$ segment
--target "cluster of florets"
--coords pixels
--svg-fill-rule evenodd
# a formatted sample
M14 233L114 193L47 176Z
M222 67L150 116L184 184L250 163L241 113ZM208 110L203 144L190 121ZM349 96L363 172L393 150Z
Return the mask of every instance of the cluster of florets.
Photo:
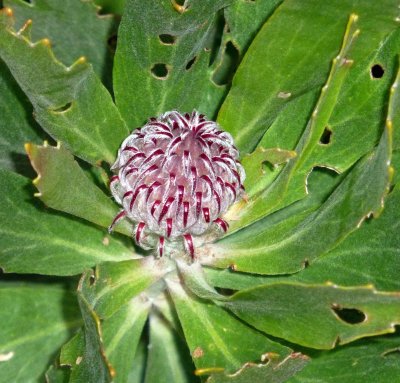
M233 143L231 135L221 130L216 122L210 121L196 111L182 115L175 110L164 114L157 118L150 118L147 124L141 128L135 130L126 138L118 152L118 157L112 168L117 174L111 178L110 186L113 196L123 209L115 218L110 230L116 222L125 217L136 223L134 235L137 244L145 248L154 247L154 236L156 236L159 257L164 254L165 241L176 241L182 238L187 252L193 259L194 255L193 236L200 236L209 230L214 224L225 233L229 226L221 217L233 203L242 196L245 176L243 168L238 159L239 154Z

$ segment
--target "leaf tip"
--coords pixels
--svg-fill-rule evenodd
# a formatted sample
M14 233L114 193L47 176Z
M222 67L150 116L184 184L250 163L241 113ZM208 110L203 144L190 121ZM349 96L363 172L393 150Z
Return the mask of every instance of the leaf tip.
M24 148L28 156L31 156L33 147L33 144L31 143L25 143L24 146Z
M6 16L8 17L12 17L13 15L13 10L11 8L7 7L3 8L0 12Z
M209 368L203 368L197 369L194 371L194 375L198 376L207 375L205 374L209 375L215 373L223 373L225 369L220 367L211 367Z
M46 47L51 47L51 41L47 38L43 38L45 39L40 40L40 43Z
M350 15L350 21L353 22L357 22L359 17L357 14L353 13Z

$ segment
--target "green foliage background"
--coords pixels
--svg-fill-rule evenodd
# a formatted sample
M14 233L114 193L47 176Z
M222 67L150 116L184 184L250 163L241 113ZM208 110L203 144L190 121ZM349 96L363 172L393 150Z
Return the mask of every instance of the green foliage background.
M110 1L4 0L0 18L0 313L0 382L163 382L300 382L395 382L400 374L400 337L396 327L400 322L400 209L400 191L398 181L400 134L399 55L400 51L400 9L397 1L341 0L326 2L315 0L204 0ZM118 210L108 191L109 168L124 137L150 117L172 109L202 111L234 136L246 171L248 200L238 203L226 214L232 228L222 240L199 244L195 251L199 261L189 265L183 261L147 256L132 243L130 225L125 221L111 237L106 229Z

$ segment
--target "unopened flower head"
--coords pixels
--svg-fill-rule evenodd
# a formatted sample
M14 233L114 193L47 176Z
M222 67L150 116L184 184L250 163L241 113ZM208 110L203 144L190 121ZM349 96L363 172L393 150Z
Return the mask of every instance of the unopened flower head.
M187 252L194 258L193 236L201 236L215 225L225 232L229 225L220 217L236 201L242 196L245 173L238 159L239 154L230 135L220 129L217 123L208 120L196 111L182 115L175 110L164 114L157 118L152 118L141 128L135 130L126 138L118 152L118 157L112 168L118 174L111 179L110 187L114 198L124 208L114 220L112 227L120 218L127 217L136 223L134 236L137 243L144 247L149 247L146 239L151 235L158 237L158 255L163 256L165 241L183 240Z

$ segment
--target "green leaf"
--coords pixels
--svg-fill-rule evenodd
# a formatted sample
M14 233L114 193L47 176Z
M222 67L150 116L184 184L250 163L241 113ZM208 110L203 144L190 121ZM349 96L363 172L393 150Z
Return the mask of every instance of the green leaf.
M134 359L141 334L147 318L149 309L151 304L149 300L144 300L138 297L131 300L111 317L102 322L104 349L105 353L113 368L114 374L113 382L118 383L124 383L129 381L128 377L134 365Z
M156 259L152 256L148 256L144 258L120 262L115 262L105 263L96 267L96 271L94 275L89 272L84 275L84 293L86 298L90 303L98 315L102 318L109 317L126 304L133 298L157 282L174 267L168 258Z
M391 145L391 129L385 129L378 147L375 152L367 156L355 166L320 208L299 221L296 216L288 217L283 213L284 220L275 225L268 225L268 218L272 217L274 223L274 214L206 248L211 257L204 262L219 267L227 267L234 264L236 270L264 274L278 274L291 273L301 270L304 266L334 247L350 233L360 226L364 219L372 213L377 215L383 207L383 199L388 190L392 171L390 167ZM302 218L302 213L298 216Z
M114 371L105 354L102 337L100 320L80 291L82 287L78 286L78 299L84 323L84 329L83 333L84 341L84 346L83 353L76 360L76 367L71 369L70 383L79 383L83 382L92 383L111 383Z
M306 179L310 172L317 163L313 163L312 151L318 146L326 125L332 113L344 80L353 62L348 56L360 31L357 27L358 16L353 14L349 18L340 53L334 58L329 76L325 85L322 89L319 99L310 118L304 133L296 147L297 157L290 161L272 184L267 188L252 198L245 204L240 204L233 211L238 217L233 224L233 230L243 227L261 218L267 214L277 210L305 197L307 193Z
M13 78L7 67L1 59L0 62L0 127L0 167L14 171L27 176L34 176L28 159L25 153L23 143L29 141L39 143L47 136L34 121L32 115L32 108L29 102Z
M187 347L178 336L178 335L166 321L157 314L150 315L150 328L149 353L146 366L146 373L144 383L166 382L183 383L198 382L198 378L193 375L193 365Z
M118 147L129 132L110 96L94 72L92 66L86 63L84 58L78 59L71 67L66 67L54 58L48 39L44 39L32 44L29 38L30 23L26 24L23 30L15 33L10 21L10 10L6 8L1 14L0 29L0 56L5 61L13 75L34 106L36 119L47 132L56 139L61 141L78 156L92 163L104 160L110 163L114 160Z
M400 282L397 274L400 269L400 239L399 235L400 215L400 184L389 195L385 201L385 208L381 216L369 220L358 230L325 256L318 259L313 265L301 272L290 277L289 281L298 281L304 283L322 283L328 280L340 285L351 286L371 283L379 289L384 290L400 291Z
M78 289L84 316L89 314L85 329L86 337L81 331L62 348L60 360L62 364L70 366L72 370L71 382L86 382L86 378L92 374L92 368L98 368L103 371L103 376L94 375L100 381L109 381L111 376L114 383L126 382L131 371L136 351L148 313L151 302L145 296L129 297L122 306L105 319L100 318L91 300L91 286L97 284L98 282L84 276L81 280ZM115 276L110 273L108 277L109 282ZM112 298L107 302L112 304ZM81 365L86 357L86 363ZM92 330L95 326L96 331Z
M284 0L273 0L269 1L235 1L231 6L224 8L224 15L230 31L226 34L229 38L239 50L241 54L245 53L248 47L264 23L274 12L283 1Z
M229 300L222 303L227 308L233 311L237 316L258 329L267 333L307 347L323 349L329 349L334 347L338 344L345 344L363 337L394 332L394 326L400 322L400 295L396 292L378 292L373 286L355 287L343 287L328 283L319 285L283 282L279 282L240 291L231 296Z
M72 367L72 368L80 363L82 354L83 354L85 347L83 328L81 328L67 343L62 346L60 353L60 365L64 367L65 366Z
M244 185L246 190L247 198L253 196L258 192L262 191L269 182L271 182L270 178L276 176L278 165L284 164L296 156L296 151L286 150L278 148L264 148L259 146L255 151L250 154L244 156L241 161L246 173L246 177ZM269 164L273 167L273 171L266 174L264 167L267 162Z
M250 382L255 383L261 383L270 382L277 383L286 382L291 377L300 371L308 363L309 359L305 356L299 353L292 353L282 361L278 359L268 358L259 364L251 363L246 363L240 370L233 374L229 375L212 375L207 381L207 383L246 383Z
M67 340L71 333L81 325L82 321L80 317L74 294L60 284L23 283L4 282L0 283L0 315L2 323L0 327L0 382L9 383L35 383L43 380L45 371L60 346Z
M12 8L15 16L17 28L21 28L28 19L32 20L35 26L31 33L34 41L48 37L52 39L54 53L59 60L67 65L71 65L82 55L86 56L98 75L111 89L112 61L112 52L108 44L108 40L116 31L117 19L111 15L98 15L99 8L95 6L93 1L71 1L68 5L56 0L43 0L31 2L20 0L4 0L4 6Z
M180 276L185 287L198 297L207 300L215 300L217 301L226 299L226 297L218 293L210 284L204 272L204 270L200 263L201 262L195 262L189 265L185 262L177 260L177 264Z
M29 144L25 146L32 164L38 175L38 177L33 182L40 192L36 194L48 207L68 213L87 220L103 227L109 227L113 220L120 210L116 204L96 186L87 176L74 159L74 157L60 144L56 147L48 146L46 142L44 146L40 146ZM124 219L120 224L116 225L114 230L130 236L132 235L132 225Z
M68 369L64 368L57 368L57 366L51 365L47 371L46 370L45 380L46 378L46 383L68 383L69 379L69 373Z
M245 153L251 152L263 136L271 127L278 114L286 113L286 110L295 99L322 87L329 70L329 62L336 53L347 19L352 12L360 15L360 40L354 54L355 61L360 63L360 73L362 68L364 76L358 79L356 73L354 79L361 84L356 93L354 88L351 96L360 95L351 100L348 94L343 94L343 102L346 98L350 103L342 104L343 113L351 112L352 107L359 106L360 98L366 99L366 94L374 95L369 101L380 105L375 99L383 100L386 80L380 83L371 81L365 61L368 56L368 61L374 60L377 53L385 48L382 44L398 26L396 20L398 13L396 0L388 0L378 3L348 0L333 1L321 8L319 0L307 0L300 3L294 0L290 0L282 3L264 25L253 41L235 76L231 90L219 113L219 123L233 133L239 148ZM366 129L361 119L352 132L352 136L360 135L359 144L364 138ZM390 72L394 67L393 59L399 49L387 53L385 59L386 69ZM372 124L379 129L380 111L373 107L375 120ZM304 106L302 113L308 115L316 93ZM356 142L351 142L349 153L354 150L358 153ZM368 92L364 92L367 77L370 82ZM283 93L291 95L285 99L278 96ZM291 128L302 131L304 126L297 126ZM276 144L263 146L281 146ZM361 116L359 109L356 115Z
M209 67L210 53L205 49L211 48L209 38L217 21L217 12L233 0L215 0L193 1L185 7L169 1L159 2L146 2L138 0L128 0L119 31L114 71L114 86L116 102L123 117L130 127L140 127L149 117L156 116L169 110L177 109L183 112L191 112L194 108L213 118L225 92L225 87L219 87L211 81L213 68Z
M351 376L351 382L355 383L376 382L395 382L400 375L399 351L400 341L399 336L387 336L367 340L363 340L347 346L339 348L331 352L321 352L317 357L316 355L305 368L295 376L287 381L287 383L307 383L311 382L320 383L336 383L347 379Z
M130 383L143 383L145 374L145 370L147 357L147 345L142 337L141 341L139 343L136 351L134 360L131 366L131 370L128 377L127 381Z
M71 275L80 273L89 267L102 262L128 259L132 258L132 252L116 239L110 237L96 228L81 221L47 211L38 200L35 204L32 197L33 193L30 180L5 170L0 170L0 176L2 180L0 196L0 219L2 223L0 230L2 245L0 249L0 267L7 272L48 274L57 275Z
M197 369L195 375L205 375L217 372L232 372L238 369L246 362L257 362L263 354L269 352L276 353L283 357L289 353L289 349L276 343L244 324L222 308L212 303L200 300L188 294L179 283L168 279L167 284L177 311L193 359Z

